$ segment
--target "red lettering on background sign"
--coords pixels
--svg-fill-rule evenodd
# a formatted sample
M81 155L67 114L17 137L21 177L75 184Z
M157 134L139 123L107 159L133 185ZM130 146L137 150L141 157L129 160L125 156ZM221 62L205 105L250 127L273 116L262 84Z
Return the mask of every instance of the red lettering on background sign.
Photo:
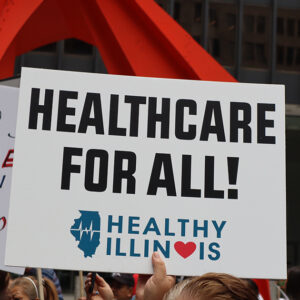
M14 151L14 149L10 149L7 154L5 159L2 165L2 168L11 167L13 166L13 157L9 157L12 155L13 155Z
M0 227L0 231L1 231L6 227L7 221L5 217L3 216L4 217L0 218L1 223L2 221L2 226Z

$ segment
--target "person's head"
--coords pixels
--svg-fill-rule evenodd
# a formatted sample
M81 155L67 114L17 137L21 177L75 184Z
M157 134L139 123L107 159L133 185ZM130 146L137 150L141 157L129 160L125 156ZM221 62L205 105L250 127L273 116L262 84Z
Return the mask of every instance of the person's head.
M182 287L180 291L176 290L176 286L171 289L164 299L165 300L232 300L257 300L255 293L251 290L243 280L235 277L228 274L218 273L208 273L198 277L192 278L185 284L182 283ZM173 289L177 295L174 298Z
M165 294L163 300L175 300L179 297L181 293L183 288L189 283L192 278L188 278L179 282Z
M7 297L7 289L9 282L10 278L9 273L0 270L0 300L5 300Z
M132 274L118 273L113 273L110 281L110 285L112 290L114 294L114 298L117 300L127 300L131 299L133 295L134 279Z
M252 288L252 290L258 298L259 294L259 290L257 284L251 279L243 279L244 281L251 290Z
M294 267L293 267L288 270L288 273L286 285L286 292L290 299L295 300L299 300L300 298L300 266L296 266Z
M31 276L27 276L29 277L19 277L14 280L11 284L9 288L9 292L11 300L32 300L39 299L38 288L38 284L37 280L33 277ZM58 300L56 289L52 281L48 279L44 278L43 281L44 300Z
M4 291L8 286L10 277L8 272L2 271L0 269L0 293Z

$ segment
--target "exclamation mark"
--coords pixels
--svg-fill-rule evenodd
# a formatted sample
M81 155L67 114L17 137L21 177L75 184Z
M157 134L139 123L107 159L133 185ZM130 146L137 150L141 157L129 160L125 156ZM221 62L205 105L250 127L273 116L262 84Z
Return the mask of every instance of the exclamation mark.
M237 179L238 170L239 158L235 157L227 157L228 166L229 184L232 185L236 185ZM228 199L238 199L238 190L236 189L228 189Z

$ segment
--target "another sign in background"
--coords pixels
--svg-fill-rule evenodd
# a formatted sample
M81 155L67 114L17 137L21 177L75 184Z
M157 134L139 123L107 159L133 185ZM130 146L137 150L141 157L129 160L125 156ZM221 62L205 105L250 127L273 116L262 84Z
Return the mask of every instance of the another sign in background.
M21 274L24 274L24 268L6 266L4 263L7 228L9 226L8 217L9 200L10 196L11 178L12 169L14 153L15 131L17 115L17 110L19 89L10 87L0 86L0 165L0 236L0 270Z
M239 277L262 278L286 278L285 177L285 135L284 86L212 82L119 76L32 69L23 69L22 74L12 188L9 231L7 245L6 263L12 265L102 271L152 273L151 258L152 251L160 251L166 262L168 274L197 275L210 271L231 273ZM22 251L17 248L21 243Z

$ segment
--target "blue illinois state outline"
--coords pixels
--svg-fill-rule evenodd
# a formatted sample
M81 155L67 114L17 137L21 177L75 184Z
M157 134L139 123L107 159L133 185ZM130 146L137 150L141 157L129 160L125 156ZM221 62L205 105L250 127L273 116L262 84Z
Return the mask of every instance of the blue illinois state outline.
M101 219L99 213L95 211L86 211L80 210L81 217L74 219L74 223L71 227L70 232L74 236L76 241L79 241L78 248L83 251L85 257L92 257L95 253L97 248L100 244L100 225Z

